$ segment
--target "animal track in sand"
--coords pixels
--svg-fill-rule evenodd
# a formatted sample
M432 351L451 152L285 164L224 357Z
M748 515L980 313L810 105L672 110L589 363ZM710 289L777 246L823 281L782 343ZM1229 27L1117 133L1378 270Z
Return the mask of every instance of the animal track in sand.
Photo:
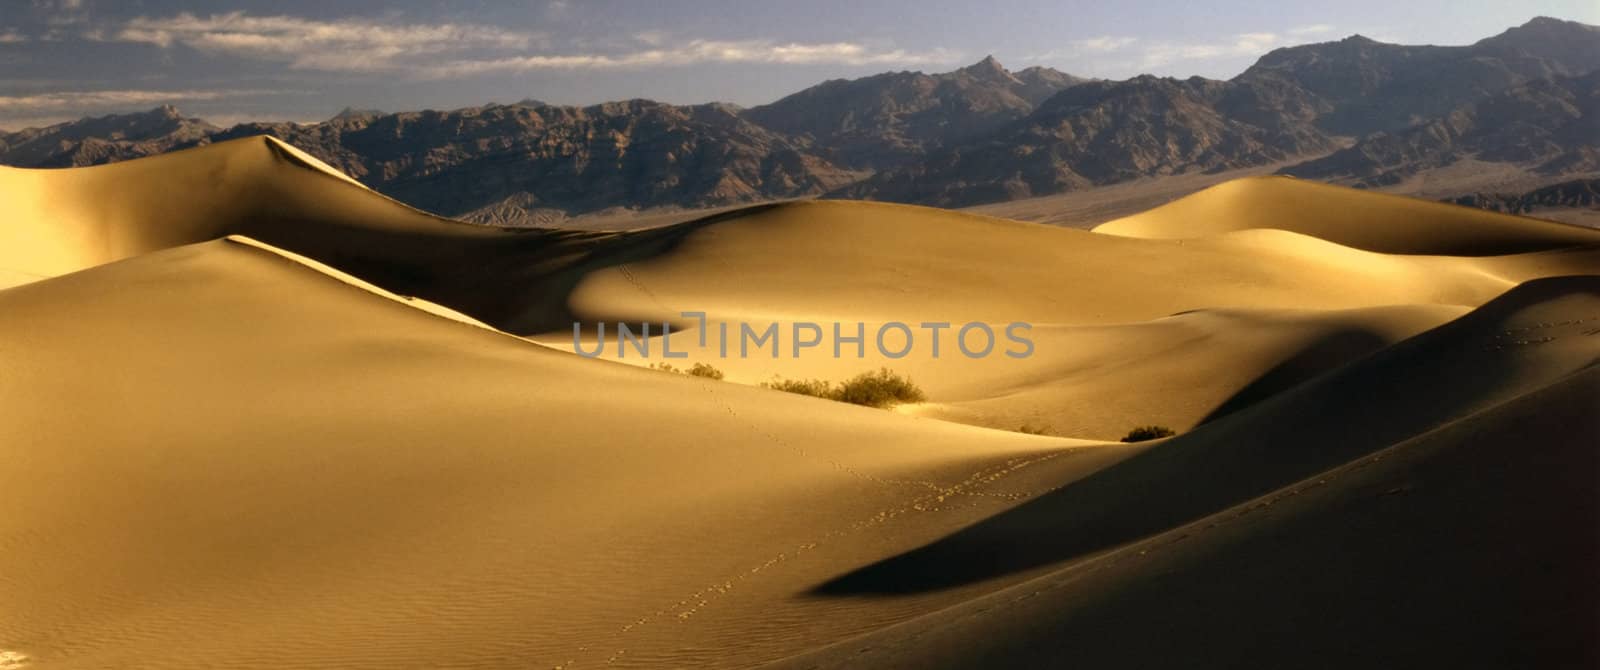
M1492 336L1490 342L1483 347L1487 351L1499 351L1508 346L1530 346L1550 343L1569 333L1560 332L1535 336L1534 334L1543 331L1552 331L1556 329L1566 329L1599 320L1600 316L1591 316L1585 318L1554 322L1542 322L1523 327L1504 330ZM1600 328L1587 328L1578 332L1579 335L1588 336L1600 335Z
M806 460L823 463L849 477L886 486L919 486L930 490L889 509L883 510L842 527L832 529L809 541L798 544L722 581L705 586L672 604L640 617L622 626L613 636L618 641L643 626L660 621L684 623L715 600L734 591L737 586L818 548L830 541L855 534L913 512L933 512L950 508L953 499L994 498L1022 500L1043 492L1001 493L976 490L1000 480L1023 469L1077 451L1071 449L1030 456L1015 457L979 470L961 481L951 484L921 480L888 479L858 470L842 463L816 455L777 436L752 422L745 422L752 431ZM731 416L738 418L738 413L729 405L716 398L715 382L707 382L706 390L717 404ZM627 650L618 644L615 652L606 659L605 665L615 664L625 656ZM557 667L570 668L577 665L575 658ZM579 653L587 652L589 648L579 648Z

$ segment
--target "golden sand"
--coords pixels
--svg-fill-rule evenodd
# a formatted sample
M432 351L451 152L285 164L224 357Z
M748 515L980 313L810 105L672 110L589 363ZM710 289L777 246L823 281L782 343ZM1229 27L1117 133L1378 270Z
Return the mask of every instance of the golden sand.
M1593 547L1571 539L1593 529L1594 495L1574 473L1592 464L1600 332L1600 232L1279 178L1237 180L1087 232L925 208L854 202L786 203L639 232L499 231L442 219L389 200L277 140L253 138L101 167L0 173L0 424L0 668L748 667L753 665L917 667L1235 661L1340 651L1350 663L1381 664L1432 644L1546 666L1580 657L1489 630L1496 625L1571 637L1585 593L1554 586L1593 580ZM1028 358L943 356L833 358L831 348L727 360L702 347L681 311L706 311L708 329L731 323L1030 322L1035 352ZM650 358L573 355L571 321L675 324L674 346L727 373L722 382L646 369ZM772 378L837 380L885 365L910 376L929 398L885 412L760 388ZM1180 436L1131 446L1114 441L1138 424L1171 426ZM1149 634L1167 635L1194 657L1159 656ZM1320 611L1343 622L1295 639L1285 627L1312 628ZM1400 615L1444 623L1402 635ZM1259 630L1261 656L1249 657L1242 630ZM1404 607L1362 606L1385 593ZM1501 543L1531 548L1495 560Z

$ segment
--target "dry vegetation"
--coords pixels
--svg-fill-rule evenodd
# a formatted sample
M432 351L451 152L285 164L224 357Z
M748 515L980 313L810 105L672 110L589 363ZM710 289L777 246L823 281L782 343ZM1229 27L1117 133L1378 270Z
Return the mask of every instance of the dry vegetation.
M1153 425L1136 427L1120 440L1127 443L1139 442L1173 436L1176 432L1164 426Z
M844 382L836 387L829 381L816 379L808 380L792 380L778 379L761 385L766 388L864 406L886 408L897 404L923 402L927 397L909 378L899 375L886 367L876 371L865 372Z
M688 368L678 368L667 363L661 362L650 366L651 369L672 373L718 380L724 379L724 373L718 369L706 363L697 362Z

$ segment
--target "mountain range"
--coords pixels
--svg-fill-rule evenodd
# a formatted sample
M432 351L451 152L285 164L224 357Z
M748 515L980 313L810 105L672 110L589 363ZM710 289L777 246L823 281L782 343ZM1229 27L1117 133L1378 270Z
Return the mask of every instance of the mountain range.
M721 103L681 106L639 99L572 108L530 100L447 111L383 112L351 109L320 123L249 123L223 129L164 106L145 113L91 118L0 135L0 165L62 167L102 164L253 135L271 135L296 146L381 192L416 207L471 220L509 225L537 224L610 209L703 208L781 199L839 197L960 207L1050 194L1147 177L1284 164L1283 174L1378 188L1467 158L1516 166L1553 182L1600 173L1600 124L1596 101L1600 77L1600 27L1542 17L1465 47L1384 44L1361 36L1273 50L1232 80L1141 76L1122 81L1088 80L1041 66L1010 72L992 57L948 73L892 72L858 79L827 81L763 106L747 108Z

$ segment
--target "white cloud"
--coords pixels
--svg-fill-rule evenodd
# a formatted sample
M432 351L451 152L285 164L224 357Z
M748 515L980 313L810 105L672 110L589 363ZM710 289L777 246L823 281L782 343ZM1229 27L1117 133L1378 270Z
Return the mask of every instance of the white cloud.
M1270 50L1282 42L1279 36L1273 33L1245 33L1237 35L1232 49L1235 53L1246 55L1263 53Z
M1102 65L1106 62L1104 56L1126 51L1128 47L1138 42L1138 38L1127 36L1113 36L1108 35L1071 41L1068 47L1022 56L1023 62L1039 62L1072 63L1071 67L1079 67L1090 64Z
M1093 38L1075 41L1073 44L1081 50L1092 52L1110 52L1122 50L1138 41L1136 37L1120 36L1101 36Z
M1287 31L1288 35L1304 37L1305 36L1322 35L1334 32L1336 30L1335 26L1328 24L1315 24L1292 28Z
M257 95L278 94L282 91L228 89L224 90L179 90L173 91L143 90L68 91L9 96L0 96L0 112L32 112L54 110L100 109L139 105L150 105L190 101L203 101Z
M691 40L679 47L651 49L617 54L570 54L526 55L474 60L461 60L420 69L426 76L445 77L497 72L520 72L556 69L613 69L679 66L703 63L758 63L800 65L824 64L861 65L906 65L948 63L959 60L959 53L941 49L923 52L910 52L902 49L876 50L852 42L812 43L778 43L767 40Z
M239 12L201 17L186 13L163 19L140 17L131 20L111 38L120 41L146 43L164 47L181 44L204 51L226 53L245 57L285 62L295 69L338 71L375 71L397 69L403 57L482 49L525 49L541 40L539 35L509 31L497 27L446 23L433 25L384 23L355 19L320 21L288 16L251 16Z
M1208 42L1185 42L1150 40L1127 36L1106 35L1072 41L1069 47L1024 57L1025 61L1053 61L1070 68L1077 64L1092 65L1129 72L1147 72L1155 68L1190 61L1214 61L1259 56L1274 49L1314 40L1316 36L1332 32L1337 29L1328 23L1294 27L1280 32L1253 32L1236 34L1226 39Z
M1181 61L1261 56L1274 49L1301 41L1286 39L1284 35L1266 32L1239 33L1230 40L1211 43L1154 43L1144 49L1139 67L1145 69L1159 67Z
M29 37L13 30L0 31L0 44L11 44L24 43L29 41Z
M654 47L660 46L667 41L668 35L665 31L657 30L648 30L635 33L634 38L637 42Z
M671 46L667 32L647 31L633 35L633 51L619 43L620 50L605 49L572 53L551 52L546 36L489 26L462 24L396 24L357 19L321 21L289 16L255 16L235 12L201 17L186 12L169 18L133 18L107 39L168 47L179 44L204 51L285 63L292 69L343 72L405 72L433 78L502 72L520 72L554 69L610 69L676 66L703 63L763 63L782 64L907 65L955 62L961 54L941 49L913 52L902 49L877 49L851 42L783 43L761 39L731 40L685 40ZM561 10L565 3L551 2L548 7Z

